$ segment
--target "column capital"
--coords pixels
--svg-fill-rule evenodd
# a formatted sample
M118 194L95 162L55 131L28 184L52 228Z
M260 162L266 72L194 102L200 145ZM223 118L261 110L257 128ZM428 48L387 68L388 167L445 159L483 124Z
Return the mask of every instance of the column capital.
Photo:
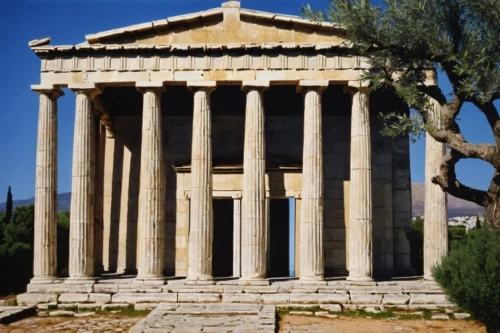
M98 95L102 94L103 90L102 88L94 83L78 83L76 84L69 84L68 87L70 89L74 92L76 93L80 93L84 94L88 96L93 100Z
M300 80L297 86L297 92L299 93L303 93L308 91L311 90L317 91L319 93L323 92L329 85L329 81L327 80Z
M210 93L215 90L217 86L216 81L188 81L187 84L188 89L194 92L201 90L208 92L206 93Z
M31 85L31 89L36 92L36 93L45 95L52 99L56 99L64 95L64 93L60 88L53 85Z
M242 90L246 92L250 90L260 90L258 91L263 92L266 90L270 87L270 81L265 81L254 80L250 81L242 81Z
M347 92L353 95L358 92L365 93L369 94L374 89L369 86L369 82L366 80L361 80L357 81L348 81L348 83L344 88L344 92Z
M137 81L135 85L137 90L142 93L144 93L147 91L156 91L157 93L161 93L165 91L166 89L164 85L165 83L161 81Z

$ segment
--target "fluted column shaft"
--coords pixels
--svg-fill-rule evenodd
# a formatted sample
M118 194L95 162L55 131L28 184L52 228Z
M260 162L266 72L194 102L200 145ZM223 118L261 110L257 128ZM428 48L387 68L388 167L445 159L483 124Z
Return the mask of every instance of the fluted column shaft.
M72 182L72 191L70 215L70 242L69 275L71 279L92 279L94 272L94 221L95 199L95 165L96 161L95 148L95 125L91 102L96 90L92 88L83 89L79 88L74 88L76 95L76 108L74 138L73 155Z
M323 165L322 132L322 118L321 93L329 83L325 82L323 86L311 86L303 88L304 100L304 131L303 154L302 187L302 202L300 235L300 282L320 281L324 280L323 228L323 210L324 188Z
M212 271L213 245L213 216L212 193L212 159L210 94L215 88L215 82L208 83L204 82L204 87L194 83L188 85L194 92L193 128L192 133L191 182L191 195L190 214L188 268L188 273L187 280L203 281L207 283L213 283Z
M371 172L371 149L369 99L370 89L362 87L360 88L348 88L352 95L351 138L350 163L349 231L349 273L348 280L359 281L371 281L373 272L372 223L372 195Z
M243 90L247 92L246 101L244 155L243 193L242 200L242 224L241 237L242 241L241 256L241 280L265 279L266 270L266 233L265 196L265 138L263 96L266 86L248 85L244 85Z
M428 280L432 280L432 268L440 263L442 257L447 253L448 249L447 216L447 202L446 193L437 185L432 183L432 177L437 176L442 159L446 152L445 144L438 142L427 133L426 138L425 171L425 191L424 214L424 278ZM441 107L435 100L431 100L432 107L429 111L429 118L434 126L441 127Z
M96 145L97 143L96 152L96 203L95 208L94 243L94 269L96 274L100 274L104 271L103 260L103 221L104 217L103 212L104 171L106 136L106 130L104 125L97 120L96 129Z
M165 173L163 159L162 134L161 94L164 90L161 82L155 86L147 85L143 86L143 116L142 123L141 158L139 201L139 236L139 249L138 280L161 280L163 276L164 260L165 225Z
M63 95L62 91L57 88L38 86L31 86L40 96L36 164L35 214L34 229L34 252L33 271L34 277L32 283L55 280L57 273L57 155L57 100L59 96Z

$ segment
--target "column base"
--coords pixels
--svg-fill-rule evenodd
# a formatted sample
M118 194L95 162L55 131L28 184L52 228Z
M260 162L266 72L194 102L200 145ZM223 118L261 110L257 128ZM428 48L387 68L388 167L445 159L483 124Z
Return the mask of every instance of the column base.
M65 278L64 283L73 284L84 284L95 283L97 279L94 277L70 277L66 279Z
M136 277L133 281L134 284L141 284L158 285L162 285L166 284L166 281L164 277Z
M56 277L34 277L30 280L30 284L45 284L60 283L61 281Z
M372 277L358 276L349 276L345 279L348 281L355 282L374 282L374 279Z
M246 279L240 278L238 281L238 285L243 286L266 286L270 285L270 281L265 279Z

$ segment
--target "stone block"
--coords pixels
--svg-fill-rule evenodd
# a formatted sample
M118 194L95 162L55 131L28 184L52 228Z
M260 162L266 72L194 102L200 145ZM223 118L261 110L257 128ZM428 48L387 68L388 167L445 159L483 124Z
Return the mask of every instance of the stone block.
M448 301L445 294L411 294L410 297L411 297L410 302L411 305L422 304L439 304L448 303Z
M127 308L129 307L129 304L125 303L114 303L109 304L105 304L101 305L101 309L103 310L107 310L111 311L111 310Z
M448 320L450 319L448 315L446 314L442 314L438 315L432 315L431 318L433 320Z
M159 304L160 303L139 303L134 305L134 310L136 311L153 310L157 308Z
M83 303L85 304L78 304L78 311L86 311L99 309L102 306L98 304Z
M35 293L23 293L25 294L18 295L17 298L17 303L20 305L36 305L42 303L46 303L57 302L57 295L55 294L43 293L45 294Z
M382 295L378 294L351 294L351 303L354 304L380 304L382 299Z
M75 313L73 311L63 310L57 310L55 311L51 311L49 315L49 316L54 317L62 316L67 317L74 316Z
M404 305L409 303L410 297L409 295L405 294L385 294L382 303L385 305Z
M258 294L268 294L277 293L278 291L278 287L276 286L247 286L249 287L244 287L243 290L245 293Z
M456 319L465 319L470 318L471 315L467 313L454 313L455 320Z
M110 294L100 293L91 293L93 294L89 294L89 302L94 303L101 304L105 304L110 302L111 300L111 296Z
M28 293L58 293L56 294L65 293L89 293L93 291L93 283L81 284L60 283L48 284L36 284L30 283L27 287Z
M58 301L60 303L81 303L88 302L89 298L89 295L85 293L86 294L80 293L64 293L59 296Z
M118 284L95 284L94 286L94 290L92 290L96 293L117 293L119 289L119 288Z
M221 300L221 296L220 294L210 293L179 293L178 296L178 302L181 303L219 303Z
M263 294L261 295L263 304L289 304L290 302L290 294L288 293L278 293L274 294Z
M349 294L312 294L290 293L290 303L293 304L333 304L337 303L344 304L349 302Z
M68 310L77 311L78 307L78 304L76 303L61 303L57 305L57 309Z
M384 304L384 310L391 310L404 311L408 311L409 308L407 304L403 305L400 304L398 305Z
M343 310L343 306L340 304L323 304L319 306L321 309L333 312L342 312Z
M126 303L130 304L141 303L166 302L172 303L173 302L177 302L177 293L117 293L112 296L112 303Z
M238 293L235 293L231 294L223 294L222 297L222 303L260 303L262 302L262 298L260 294L252 294Z

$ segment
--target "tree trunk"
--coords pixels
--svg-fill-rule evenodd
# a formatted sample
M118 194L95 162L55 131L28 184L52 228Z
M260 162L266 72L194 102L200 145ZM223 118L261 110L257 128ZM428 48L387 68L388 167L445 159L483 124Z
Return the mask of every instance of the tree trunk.
M495 230L500 230L500 172L496 171L490 184L488 191L489 196L488 197L488 202L485 208L485 217L488 224Z

